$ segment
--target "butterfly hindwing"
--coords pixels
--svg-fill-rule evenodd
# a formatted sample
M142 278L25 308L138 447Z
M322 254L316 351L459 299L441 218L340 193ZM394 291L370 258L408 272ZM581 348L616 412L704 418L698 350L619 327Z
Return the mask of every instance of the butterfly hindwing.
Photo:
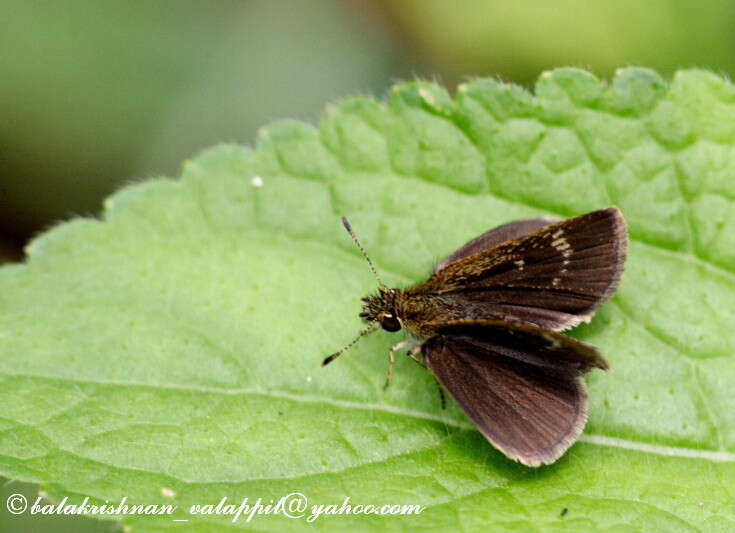
M559 371L575 373L581 375L595 368L608 371L610 366L595 347L567 335L524 323L498 320L480 320L466 319L440 323L428 323L438 335L466 337L468 345L476 345L479 350L492 349L495 353L540 367Z
M592 367L606 368L606 363L594 348L564 335L514 323L461 321L438 328L439 333L423 343L422 352L427 366L490 442L507 456L529 466L553 463L577 439L586 421L586 391L581 375Z

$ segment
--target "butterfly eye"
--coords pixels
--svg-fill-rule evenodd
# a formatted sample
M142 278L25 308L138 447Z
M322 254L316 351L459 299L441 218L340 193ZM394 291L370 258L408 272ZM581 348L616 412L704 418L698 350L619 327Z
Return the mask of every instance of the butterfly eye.
M392 316L387 316L383 317L380 323L383 329L389 332L395 332L401 329L402 326L395 316L391 315Z

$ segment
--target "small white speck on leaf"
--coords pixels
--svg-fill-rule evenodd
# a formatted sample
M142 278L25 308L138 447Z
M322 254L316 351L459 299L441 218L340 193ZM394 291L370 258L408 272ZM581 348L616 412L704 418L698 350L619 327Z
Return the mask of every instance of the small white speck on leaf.
M312 383L312 378L313 380L312 376L307 376L306 379L306 381L310 383L311 381Z
M422 99L432 106L436 104L436 102L434 96L428 89L424 88L420 88L418 92Z
M176 496L176 492L173 489L165 487L162 487L160 490L161 495L164 497L169 498L173 498Z
M264 181L262 177L257 175L253 177L252 176L251 182L252 186L258 188L262 187L264 185Z

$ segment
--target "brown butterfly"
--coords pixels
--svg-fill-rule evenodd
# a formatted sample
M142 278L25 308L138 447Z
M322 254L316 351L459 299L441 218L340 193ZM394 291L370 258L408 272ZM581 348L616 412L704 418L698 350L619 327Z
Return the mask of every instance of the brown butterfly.
M413 336L390 349L386 387L390 384L396 351L410 347L407 355L428 369L474 422L489 442L510 458L529 466L553 463L576 441L586 422L586 392L582 375L594 368L608 370L608 364L595 347L558 332L590 320L595 310L613 294L621 279L626 254L627 234L625 222L619 209L611 207L564 220L540 219L520 220L497 227L473 239L440 263L427 281L406 289L386 288L345 217L342 222L365 257L379 284L378 293L365 298L360 317L369 324L353 342L323 360L326 365L379 326L390 333L405 328Z

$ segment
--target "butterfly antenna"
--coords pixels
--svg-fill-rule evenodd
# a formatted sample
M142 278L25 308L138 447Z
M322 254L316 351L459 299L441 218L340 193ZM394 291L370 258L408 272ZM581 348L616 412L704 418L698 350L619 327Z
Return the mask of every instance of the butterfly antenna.
M341 219L343 225L363 255L367 262L380 287L383 288L385 287L372 262L370 258L364 249L357 237L351 225L346 216L342 216Z
M325 358L322 363L322 366L325 366L331 362L343 353L348 350L363 337L374 331L377 325L377 320L373 320L368 326L361 331L355 339L341 349Z

